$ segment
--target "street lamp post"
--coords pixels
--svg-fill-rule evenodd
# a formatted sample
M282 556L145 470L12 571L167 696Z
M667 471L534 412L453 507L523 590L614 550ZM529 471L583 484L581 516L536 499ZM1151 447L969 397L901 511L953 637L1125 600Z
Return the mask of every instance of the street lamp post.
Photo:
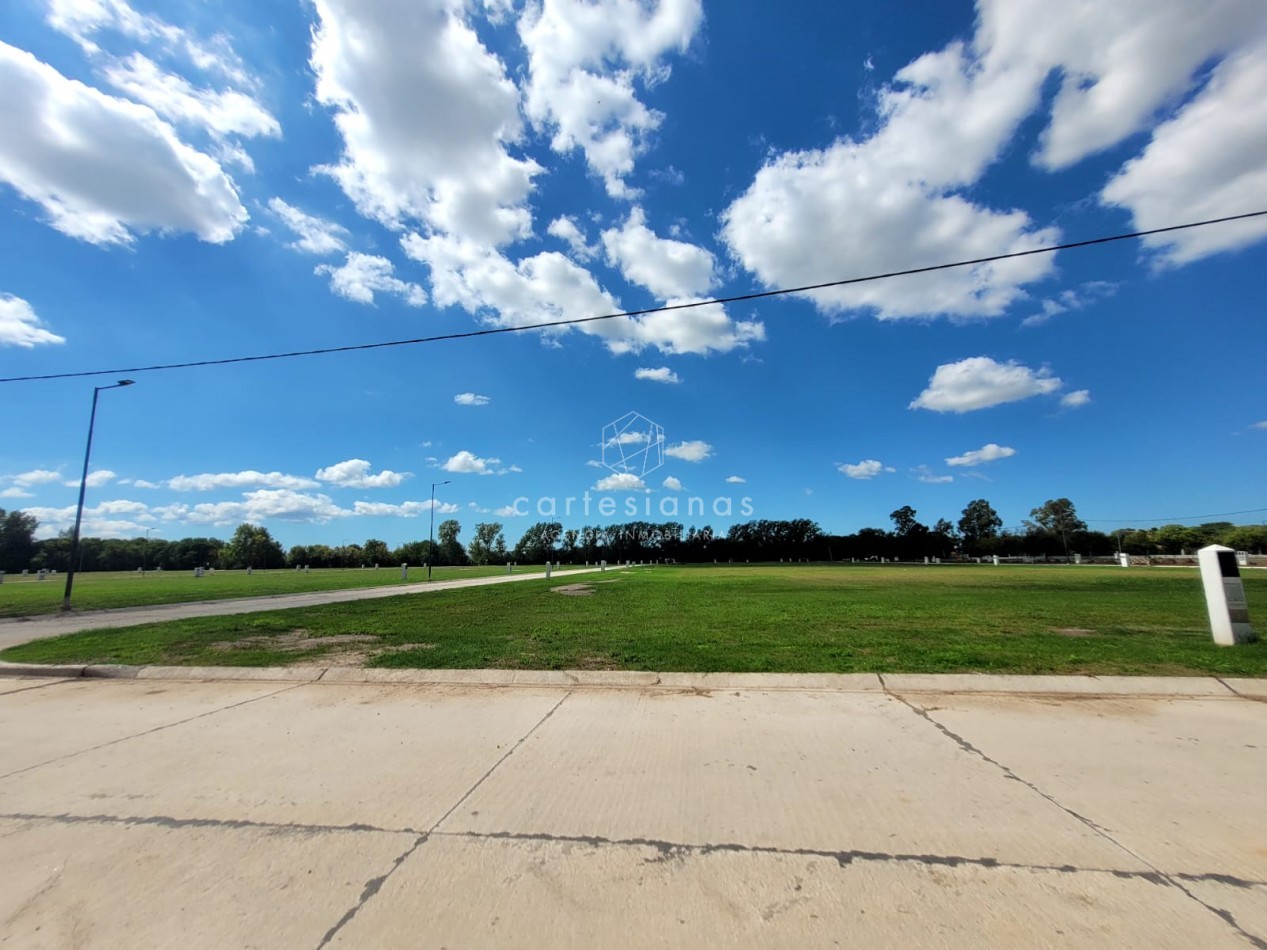
M80 532L92 443L98 397L101 391L133 385L134 381L130 379L123 379L109 386L94 387L93 397L82 474L80 483L76 517L73 533L63 601L61 611L71 610L71 599L75 568L75 564L80 542Z
M144 545L142 551L142 557L141 572L144 578L146 572L146 564L148 549L148 544L150 532L155 529L153 527L145 528L145 534Z
M434 544L434 524L435 502L435 490L438 485L448 485L452 480L446 480L439 483L432 483L431 488L430 521L429 542L427 568L427 576L428 582L431 578L432 566L435 557Z

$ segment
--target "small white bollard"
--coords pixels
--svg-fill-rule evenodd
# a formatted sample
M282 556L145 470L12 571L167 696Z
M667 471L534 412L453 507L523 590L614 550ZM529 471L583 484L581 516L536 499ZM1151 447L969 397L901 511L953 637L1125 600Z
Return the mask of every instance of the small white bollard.
M202 578L204 575L204 568L200 567L196 567L194 570L194 578Z
M1130 567L1130 555L1124 552L1120 552L1118 555L1118 559L1120 566L1125 568Z
M993 566L999 566L1001 562L1000 560L1000 556L996 555L993 555Z
M600 563L600 572L605 571L607 564L606 560L602 560Z
M408 563L401 563L401 580L408 580Z
M924 559L924 563L927 565L931 563L930 558L929 556L925 556Z
M1234 645L1254 642L1257 638L1250 623L1244 589L1235 553L1231 548L1219 545L1211 545L1197 551L1213 638L1218 645Z
M252 567L248 567L246 572L249 577L253 574L253 569Z
M304 572L305 574L309 573L310 565L305 564L304 567Z
M552 573L552 567L551 563L547 561L545 566L546 570L546 578L549 579Z
M1082 555L1079 553L1075 553L1073 557L1074 557L1074 563L1077 565L1081 565L1082 561Z

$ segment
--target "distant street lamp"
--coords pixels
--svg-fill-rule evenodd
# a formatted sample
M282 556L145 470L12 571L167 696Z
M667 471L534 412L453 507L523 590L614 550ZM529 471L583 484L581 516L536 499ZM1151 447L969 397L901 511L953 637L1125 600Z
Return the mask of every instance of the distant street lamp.
M438 485L446 485L451 483L451 479L438 483L432 483L431 488L430 523L428 556L427 565L427 578L429 582L431 578L432 566L434 559L434 524L435 502L435 490Z
M145 528L145 534L144 545L142 551L142 557L141 572L144 578L146 571L146 561L148 550L149 535L151 531L155 530L153 527Z
M76 560L80 542L80 532L92 443L98 397L101 391L133 385L134 381L130 379L123 379L110 386L94 387L94 391L82 474L79 489L78 502L63 600L61 611L71 610L71 599Z

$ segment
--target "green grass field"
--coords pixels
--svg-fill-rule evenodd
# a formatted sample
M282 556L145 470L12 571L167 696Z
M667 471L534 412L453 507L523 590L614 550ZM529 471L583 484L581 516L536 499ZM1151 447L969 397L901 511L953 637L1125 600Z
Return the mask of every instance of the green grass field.
M609 669L675 671L1056 673L1267 676L1267 643L1222 649L1211 642L1199 576L1195 570L1050 567L707 566L657 567L286 611L180 621L116 631L87 632L12 648L0 654L9 661L142 664L267 665L329 661L384 667L447 668ZM1267 621L1267 573L1252 572L1245 579L1252 617ZM563 584L585 584L590 592L574 597L553 590Z
M292 570L259 570L248 576L244 570L217 571L196 579L190 571L77 573L73 587L73 607L79 611L319 591L373 587L402 583L399 565L372 569L323 569L306 572ZM54 613L61 607L66 576L58 573L40 582L35 575L9 575L0 586L0 618ZM433 580L451 580L505 573L505 567L434 567ZM409 582L425 581L426 569L415 565L409 568ZM544 572L543 565L516 567L516 572Z

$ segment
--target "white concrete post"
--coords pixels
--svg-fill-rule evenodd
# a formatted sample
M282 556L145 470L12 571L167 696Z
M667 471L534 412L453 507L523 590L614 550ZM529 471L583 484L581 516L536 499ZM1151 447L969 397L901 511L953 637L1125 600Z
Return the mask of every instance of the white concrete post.
M1257 638L1250 623L1243 585L1234 550L1220 545L1212 545L1198 550L1198 556L1213 638L1218 645L1234 645L1254 642Z
M930 562L930 558L929 556L925 556L924 558L924 562L926 565L931 563Z
M1125 552L1119 552L1118 557L1119 563L1121 567L1130 567L1130 555Z
M506 566L507 568L507 574L511 574L513 569L513 564L509 561Z
M545 566L546 568L546 578L549 579L552 573L552 567L551 563L547 561Z
M999 566L1001 562L1000 561L1000 556L996 555L993 555L993 566Z
M1079 553L1075 553L1073 557L1074 557L1074 563L1079 566L1082 562L1082 555Z
M401 576L402 580L407 580L408 576L408 563L406 562L401 564Z

